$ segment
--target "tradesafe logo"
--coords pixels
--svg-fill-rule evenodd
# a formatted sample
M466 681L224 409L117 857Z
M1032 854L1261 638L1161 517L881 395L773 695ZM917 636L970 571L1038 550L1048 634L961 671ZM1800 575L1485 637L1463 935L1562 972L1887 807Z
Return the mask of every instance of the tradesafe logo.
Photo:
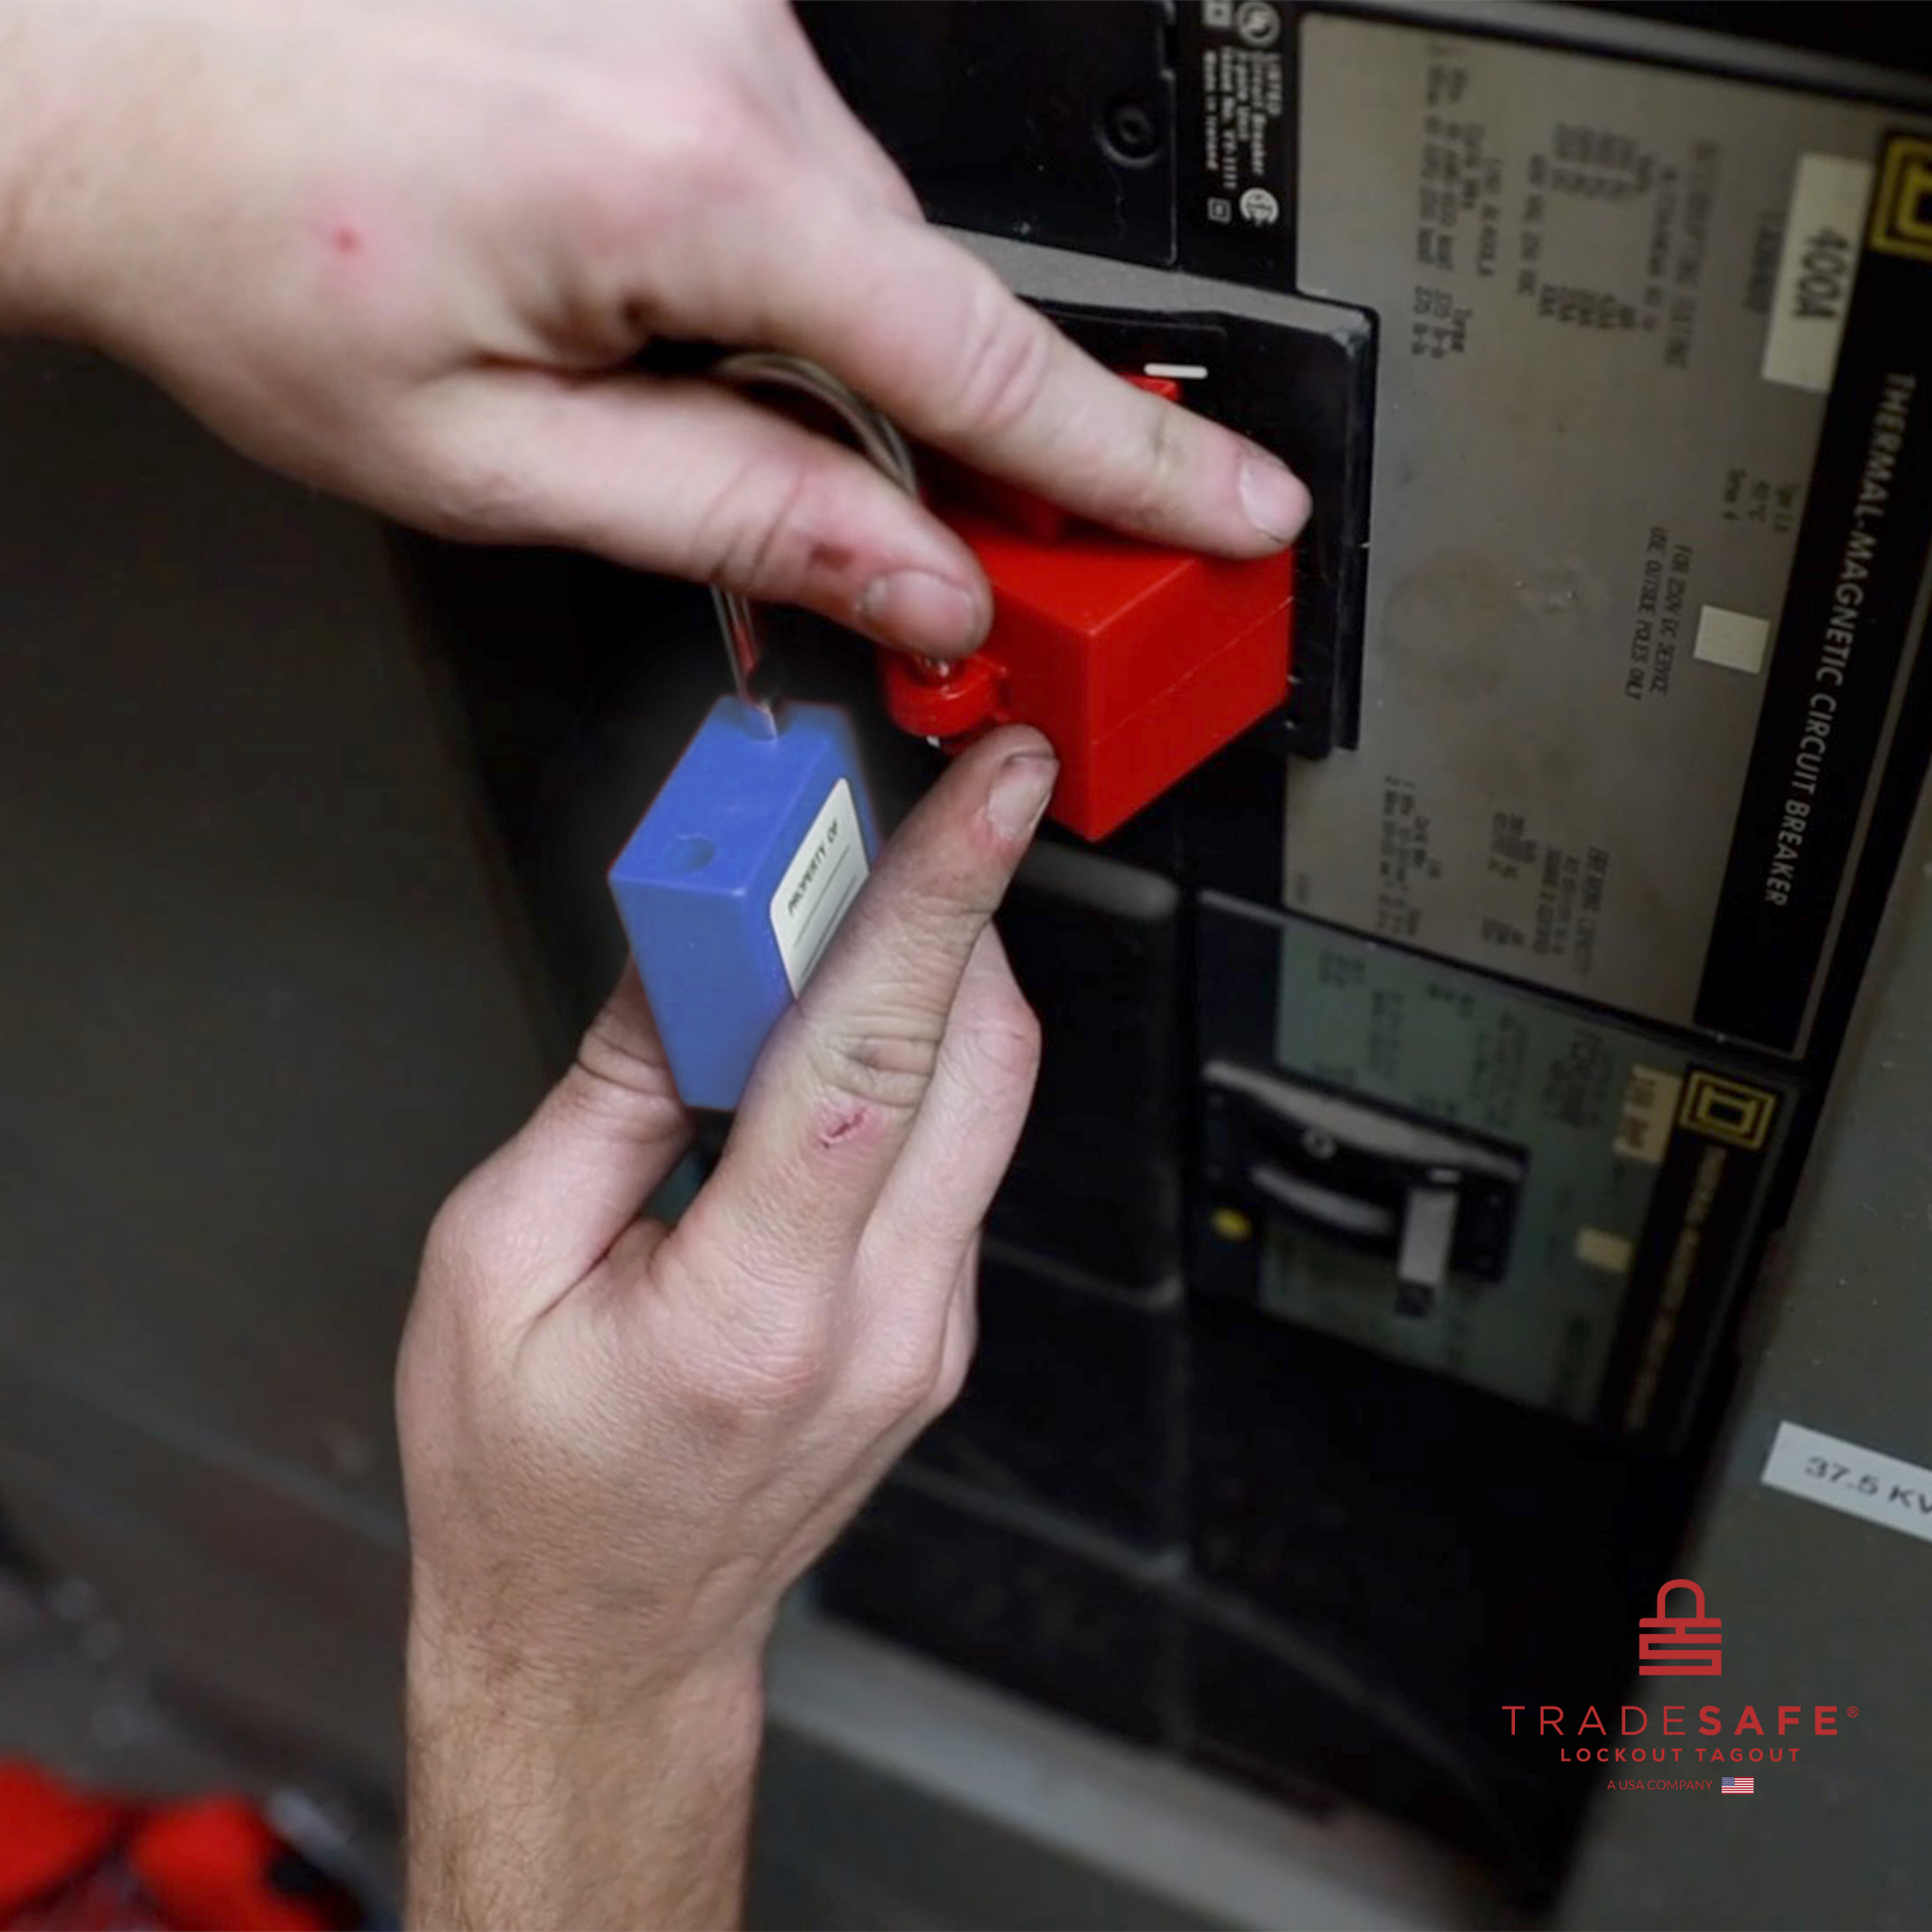
M1556 1740L1561 1763L1663 1766L1678 1770L1797 1762L1801 1746L1793 1737L1839 1736L1841 1720L1857 1720L1858 1706L1776 1704L1761 1718L1756 1706L1700 1705L1687 1723L1687 1705L1668 1703L1653 1711L1629 1703L1614 1708L1618 1723L1613 1728L1594 1705L1584 1707L1580 1716L1562 1704L1502 1705L1510 1736ZM1722 1619L1709 1615L1704 1591L1693 1580L1678 1578L1666 1583L1658 1592L1655 1615L1638 1618L1638 1675L1649 1677L1718 1677L1722 1675ZM1610 1789L1693 1789L1740 1795L1754 1792L1754 1774L1739 1777L1656 1776L1611 1781ZM1677 1742L1691 1737L1717 1741ZM1679 1614L1671 1613L1675 1592Z
M1658 1592L1655 1615L1639 1619L1638 1655L1640 1676L1718 1676L1722 1674L1721 1619L1707 1616L1703 1588L1689 1579L1676 1579L1665 1584ZM1668 1600L1672 1591L1689 1590L1695 1603L1695 1616L1672 1618L1668 1613Z

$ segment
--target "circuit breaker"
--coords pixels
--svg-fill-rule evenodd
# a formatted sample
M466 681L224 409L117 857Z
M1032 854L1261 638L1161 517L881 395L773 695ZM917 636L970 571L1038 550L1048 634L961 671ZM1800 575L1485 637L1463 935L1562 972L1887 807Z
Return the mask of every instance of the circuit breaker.
M1678 31L1607 9L1148 4L803 8L832 76L908 173L928 211L1110 367L1177 372L1185 401L1279 451L1312 486L1316 512L1297 554L1293 679L1285 704L1098 845L1050 834L1016 889L1005 931L1047 1037L1039 1103L989 1229L982 1353L970 1385L823 1570L832 1608L1080 1718L1313 1807L1363 1803L1478 1854L1529 1901L1557 1882L1589 1790L1511 1738L1500 1708L1534 1682L1576 1704L1615 1704L1634 1672L1631 1633L1666 1580L1725 1409L1738 1324L1800 1173L1928 752L1921 630L1932 520L1932 105L1903 70L1828 71L1808 53Z

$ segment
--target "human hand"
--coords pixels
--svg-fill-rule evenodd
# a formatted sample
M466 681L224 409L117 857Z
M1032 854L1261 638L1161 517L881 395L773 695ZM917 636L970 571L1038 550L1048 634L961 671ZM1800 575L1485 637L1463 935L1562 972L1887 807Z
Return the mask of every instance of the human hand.
M822 964L765 1048L717 1171L673 1229L637 1219L642 1203L683 1153L690 1131L634 975L627 975L565 1078L522 1132L458 1189L432 1231L399 1365L399 1409L414 1578L410 1664L416 1893L452 1918L459 1890L485 1923L663 1923L724 1913L718 1887L735 1867L729 1818L748 1790L759 1659L780 1595L837 1532L892 1461L955 1394L972 1350L977 1230L1023 1126L1037 1060L1037 1034L988 922L1046 803L1056 767L1038 735L1016 727L977 744L950 768L894 839ZM617 1873L610 1897L531 1900L518 1874ZM486 1818L492 1839L480 1845L450 1819Z
M983 577L960 541L847 451L706 381L651 379L625 366L656 336L793 350L825 364L918 438L1123 529L1237 556L1280 548L1306 520L1308 493L1270 455L1102 371L962 250L924 225L906 184L837 96L780 0L9 0L0 31L0 318L82 337L144 367L234 444L277 468L448 536L591 547L621 561L811 607L888 641L945 656L977 643L991 612Z

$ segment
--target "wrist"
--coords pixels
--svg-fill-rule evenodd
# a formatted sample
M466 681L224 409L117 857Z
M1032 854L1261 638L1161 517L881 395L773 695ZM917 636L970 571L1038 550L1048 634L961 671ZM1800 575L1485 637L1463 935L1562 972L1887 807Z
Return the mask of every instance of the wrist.
M552 1591L532 1600L484 1600L474 1580L448 1581L418 1553L412 1568L407 1658L412 1704L420 1697L431 1708L496 1703L518 1726L566 1728L621 1723L652 1724L699 1706L725 1711L749 1705L755 1717L761 1704L762 1658L772 1619L767 1616L734 1626L714 1618L680 1618L701 1627L689 1631L647 1614L641 1604L583 1601Z
M762 1656L758 1646L728 1646L700 1656L666 1661L639 1654L649 1641L641 1632L621 1653L601 1656L568 1637L550 1641L524 1633L518 1642L483 1643L418 1608L412 1614L407 1653L408 1710L412 1734L444 1731L460 1724L484 1725L512 1750L543 1749L551 1737L572 1750L590 1732L620 1737L674 1732L699 1741L707 1752L723 1757L735 1750L756 1756L762 1715Z
M463 1643L446 1649L420 1616L412 1620L408 1673L408 1923L427 1926L650 1924L667 1930L738 1923L762 1720L761 1659L732 1654L611 1694L608 1675L582 1664L537 1671Z

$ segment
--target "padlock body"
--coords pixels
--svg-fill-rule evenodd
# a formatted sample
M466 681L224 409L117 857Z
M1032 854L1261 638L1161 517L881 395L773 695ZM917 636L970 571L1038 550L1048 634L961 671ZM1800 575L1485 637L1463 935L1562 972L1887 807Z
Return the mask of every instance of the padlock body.
M1042 535L1037 521L1023 527L943 498L936 506L981 562L994 592L993 625L982 650L935 681L903 653L881 649L879 660L888 712L900 727L957 749L988 724L1025 723L1044 732L1061 760L1049 816L1085 839L1104 837L1288 699L1290 682L1294 564L1291 552L1237 562L1149 545L1068 522Z
M713 708L611 870L610 883L683 1101L692 1107L735 1108L766 1037L813 970L871 868L878 842L852 730L841 712L824 706L782 706L768 736L763 718L732 697Z

